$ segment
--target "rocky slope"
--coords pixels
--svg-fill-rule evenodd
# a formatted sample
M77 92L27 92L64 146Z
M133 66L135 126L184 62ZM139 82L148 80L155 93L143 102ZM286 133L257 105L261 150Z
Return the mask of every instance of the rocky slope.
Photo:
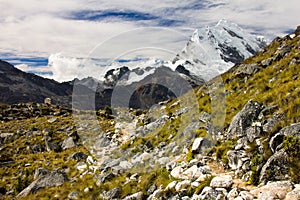
M44 98L51 97L54 103L64 105L68 105L68 101L70 100L72 92L72 86L67 83L59 83L53 80L43 78L39 76L32 74L26 73L18 69L6 62L0 60L0 103L7 103L11 104L23 102L44 102Z
M90 111L69 110L57 106L41 104L29 104L1 105L0 128L0 172L1 176L0 189L1 198L11 199L16 197L22 199L169 199L234 199L238 200L259 199L300 199L299 155L300 151L300 83L299 74L300 26L295 32L282 38L277 38L267 47L256 55L236 65L227 72L169 102L163 102L147 111L141 110L104 109L96 112Z

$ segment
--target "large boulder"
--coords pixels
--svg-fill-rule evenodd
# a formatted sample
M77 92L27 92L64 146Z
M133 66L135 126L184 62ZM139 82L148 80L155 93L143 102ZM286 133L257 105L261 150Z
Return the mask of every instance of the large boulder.
M233 184L233 180L231 176L229 175L223 175L215 177L211 180L210 187L215 188L230 188Z
M286 200L299 200L300 198L300 185L298 184L299 185L295 185L295 187L292 191L288 192L286 196Z
M113 199L119 199L121 196L122 192L121 188L115 188L105 193L105 195L104 199L110 200Z
M205 138L196 138L193 143L192 148L192 152L195 153L201 153L206 149L211 147L212 146L212 142L209 140Z
M261 184L265 184L269 181L277 181L289 179L288 175L289 169L289 165L288 156L286 152L283 149L273 154L267 161L263 167L260 174L260 182Z
M267 185L262 186L258 188L251 190L250 193L255 197L259 197L257 198L263 200L266 199L283 199L286 197L287 193L293 190L293 185L291 182L287 181L278 181L276 182L268 182Z
M260 113L263 108L258 102L251 100L249 100L241 111L236 114L233 119L228 129L227 134L227 138L230 139L235 139L245 135L246 134L246 130L251 124L257 120Z
M284 137L288 136L292 136L299 137L300 139L300 123L296 123L289 126L285 127L279 131L276 135L271 138L270 143L270 147L273 152L275 152L278 146L279 148L280 144L282 144Z
M63 184L66 180L67 182L67 175L63 172L57 171L53 171L41 177L34 181L26 188L17 195L17 198L21 197L25 197L29 195L30 193L34 193L39 190L42 189L50 188L51 187L64 185Z

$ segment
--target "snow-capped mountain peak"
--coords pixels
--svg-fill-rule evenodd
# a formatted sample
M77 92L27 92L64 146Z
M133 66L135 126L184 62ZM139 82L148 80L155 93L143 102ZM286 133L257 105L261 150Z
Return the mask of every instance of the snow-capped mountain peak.
M175 69L179 66L183 67L194 75L204 78L205 80L210 79L217 75L226 71L235 64L240 62L254 54L267 44L263 38L252 35L244 30L236 24L223 19L214 26L208 26L195 30L187 44L179 54L175 57L173 61L168 63L169 67Z

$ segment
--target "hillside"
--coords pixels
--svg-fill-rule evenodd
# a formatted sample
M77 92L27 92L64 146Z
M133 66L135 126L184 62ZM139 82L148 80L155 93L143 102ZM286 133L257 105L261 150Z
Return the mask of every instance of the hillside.
M300 157L300 77L300 26L296 31L282 38L277 38L266 48L255 55L236 65L227 72L171 101L158 104L147 111L141 110L118 108L90 111L69 110L56 106L40 104L31 104L1 105L0 115L0 172L2 179L0 186L1 198L11 199L16 196L21 199L177 199L290 199L300 199Z
M10 64L6 62L0 60L0 102L3 103L11 104L23 102L44 102L44 99L48 97L52 98L53 102L57 104L64 105L68 105L69 100L72 93L72 86L67 83L59 83L53 80L43 78L33 74L26 73L16 68Z

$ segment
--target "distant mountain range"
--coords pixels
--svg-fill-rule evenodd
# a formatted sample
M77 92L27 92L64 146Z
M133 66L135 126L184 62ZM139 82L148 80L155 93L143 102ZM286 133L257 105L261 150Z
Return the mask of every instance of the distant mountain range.
M171 99L183 94L193 87L197 86L226 71L235 64L238 63L251 56L267 45L265 41L262 37L257 37L246 32L235 24L222 19L216 26L196 30L181 52L176 55L172 61L155 62L153 65L150 63L143 65L140 64L135 67L120 66L107 71L101 81L91 77L88 77L81 80L76 79L70 82L59 83L53 80L46 79L32 74L28 74L17 69L8 63L1 61L0 64L0 102L8 104L31 101L34 102L43 102L44 98L50 97L54 103L66 106L71 106L72 98L72 92L74 87L73 106L84 109L97 109L111 104L111 96L115 93L114 103L117 105L128 106L123 104L125 103L134 108L148 108L159 102ZM95 99L96 105L84 105L86 99ZM182 83L186 83L187 87L182 87ZM128 99L127 103L122 101Z

